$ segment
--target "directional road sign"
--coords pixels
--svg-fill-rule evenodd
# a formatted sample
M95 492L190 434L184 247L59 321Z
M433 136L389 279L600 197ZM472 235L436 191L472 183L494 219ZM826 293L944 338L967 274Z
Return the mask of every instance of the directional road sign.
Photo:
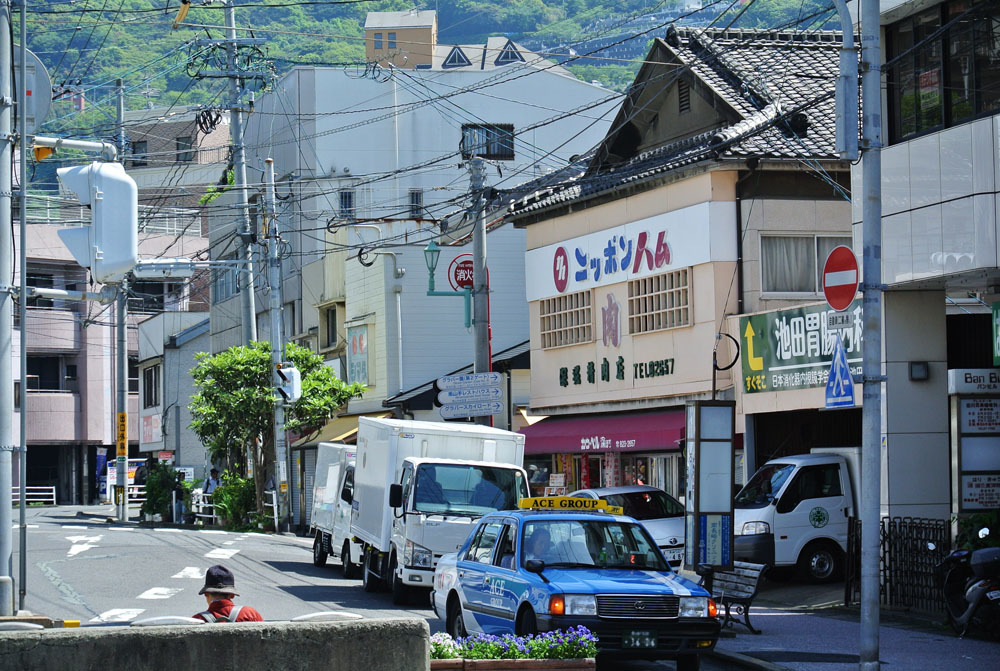
M828 256L824 265L823 276L823 284L824 294L828 303L834 310L841 311L845 310L855 298L859 284L859 276L857 260L853 252L849 247L841 245L834 248Z
M485 372L483 373L475 373L445 376L438 378L436 383L439 390L463 389L496 386L502 385L502 374L498 372Z
M447 419L451 419L471 417L481 417L491 415L498 415L503 413L504 407L503 403L499 401L470 401L472 402L455 403L451 403L441 406L440 411L442 418Z
M485 387L447 390L439 392L437 399L438 403L442 405L474 401L484 401L501 400L503 396L502 388L490 386L492 387Z
M827 383L825 397L825 408L834 408L855 407L855 401L853 380L842 340L838 336L834 353L831 362L831 368Z

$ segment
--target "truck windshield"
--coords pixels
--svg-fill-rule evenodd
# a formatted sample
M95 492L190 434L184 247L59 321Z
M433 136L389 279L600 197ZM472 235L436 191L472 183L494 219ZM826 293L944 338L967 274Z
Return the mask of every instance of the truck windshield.
M766 506L773 500L795 468L793 464L772 463L774 464L766 464L757 471L750 480L740 491L736 496L734 502L737 508L758 508Z
M425 464L417 468L415 483L414 508L416 512L480 516L493 511L515 509L520 498L528 497L527 483L521 470L510 468L457 464Z
M540 559L550 567L579 568L632 569L670 571L669 566L655 544L643 528L637 524L616 521L554 519L528 522L524 526L524 539L522 545L522 565L529 559Z
M610 505L622 507L624 514L638 520L650 520L684 516L684 509L680 504L663 491L651 490L608 495L602 496Z

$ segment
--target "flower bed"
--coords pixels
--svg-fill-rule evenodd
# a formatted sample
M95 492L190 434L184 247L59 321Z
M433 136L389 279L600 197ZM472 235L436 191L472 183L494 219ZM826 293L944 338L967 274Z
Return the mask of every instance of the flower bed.
M431 669L438 670L499 671L536 669L550 671L582 671L595 669L596 646L597 638L583 626L562 631L556 631L526 636L476 634L470 637L454 640L447 634L440 633L431 637Z

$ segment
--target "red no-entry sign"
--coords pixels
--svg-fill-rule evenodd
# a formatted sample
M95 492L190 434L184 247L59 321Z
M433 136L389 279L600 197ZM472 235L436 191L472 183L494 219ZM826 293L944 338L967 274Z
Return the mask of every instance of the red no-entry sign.
M836 311L843 311L849 306L856 296L859 284L859 273L857 260L852 250L846 246L838 246L831 251L826 260L823 271L823 286L824 294L829 305Z

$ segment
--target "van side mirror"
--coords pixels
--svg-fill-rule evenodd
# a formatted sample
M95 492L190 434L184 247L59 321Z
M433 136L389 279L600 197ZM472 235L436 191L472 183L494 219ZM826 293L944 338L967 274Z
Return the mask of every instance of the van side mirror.
M392 508L397 508L402 507L403 503L402 490L402 485L398 483L392 483L389 488L389 506Z

